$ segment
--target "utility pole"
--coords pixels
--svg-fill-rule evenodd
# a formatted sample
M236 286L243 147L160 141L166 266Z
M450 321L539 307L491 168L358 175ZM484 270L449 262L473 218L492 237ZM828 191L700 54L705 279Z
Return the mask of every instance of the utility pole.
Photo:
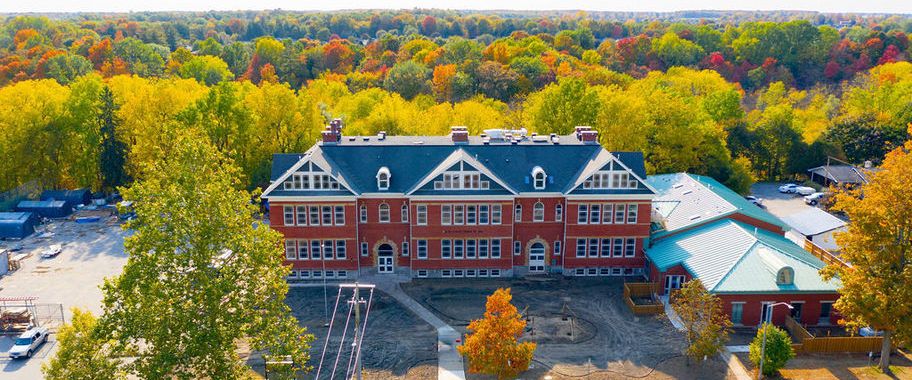
M359 296L359 289L358 282L355 283L353 299L355 310L354 309L355 323L355 348L356 352L359 352L361 347L362 337L358 332L360 325L360 305L362 301ZM362 380L362 369L360 360L356 357L354 365L357 380Z

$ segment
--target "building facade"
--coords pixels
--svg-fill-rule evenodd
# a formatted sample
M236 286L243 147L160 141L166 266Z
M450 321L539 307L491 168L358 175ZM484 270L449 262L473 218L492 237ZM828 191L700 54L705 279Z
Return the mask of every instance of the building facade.
M480 136L469 136L465 127L454 127L450 136L343 136L341 121L335 119L322 135L322 141L303 154L275 154L271 184L262 196L269 204L271 226L285 235L286 261L293 266L292 280L352 278L364 273L396 273L413 277L497 277L554 272L570 276L604 276L643 275L646 266L644 251L650 232L650 209L655 192L647 182L643 158L640 152L608 152L597 143L597 132L581 126L572 135L526 135L524 131L491 130Z

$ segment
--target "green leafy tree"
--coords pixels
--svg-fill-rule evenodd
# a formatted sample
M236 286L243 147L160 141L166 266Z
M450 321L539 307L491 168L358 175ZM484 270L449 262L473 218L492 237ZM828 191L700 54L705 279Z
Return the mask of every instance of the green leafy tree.
M679 291L673 294L672 301L672 307L683 323L688 344L685 351L689 359L698 360L720 353L728 339L732 324L723 311L720 299L707 291L699 279L686 282Z
M540 133L554 132L560 134L568 134L572 132L575 126L590 126L595 123L601 104L597 93L580 79L572 78L562 79L559 83L549 85L539 92L531 95L526 107L524 119L531 128Z
M172 135L170 151L143 169L144 177L124 193L125 199L135 201L136 218L125 226L135 232L124 241L129 258L121 275L105 281L101 331L115 342L118 352L129 352L136 358L122 366L128 373L139 378L238 378L246 376L249 370L237 356L238 342L248 341L252 348L273 355L289 355L296 364L306 369L309 347L313 337L300 327L284 301L288 288L285 278L290 269L282 264L282 234L253 219L258 207L249 200L256 195L239 189L239 172L232 162L207 143L205 136L189 132Z
M99 334L97 318L89 312L73 307L71 322L60 327L56 334L57 345L58 349L55 354L48 362L42 363L42 372L47 380L67 380L126 379L125 375L120 369L121 360L114 358L110 350L111 346L109 340Z
M180 76L184 78L192 78L205 84L211 86L220 82L233 79L233 75L229 69L227 63L217 56L197 56L192 58L181 66L179 70Z
M869 326L884 333L880 365L882 371L889 372L891 345L894 341L900 344L912 342L912 319L909 312L912 307L912 229L912 151L912 141L907 141L904 145L887 154L880 171L873 173L869 183L859 189L838 193L836 197L835 209L845 212L852 221L847 232L837 235L836 239L841 249L841 258L852 265L848 267L829 265L822 270L825 279L838 278L841 282L840 297L834 305L843 317L846 324L854 328Z
M791 339L787 332L771 324L764 323L758 331L756 336L749 346L749 358L755 366L759 366L763 344L764 331L766 336L765 353L763 357L763 376L774 376L790 360L795 356L792 346Z
M675 33L669 32L652 42L652 49L656 56L662 60L668 67L675 66L689 66L698 63L705 53L702 47L690 41L681 38Z
M97 117L101 136L101 148L99 161L102 187L107 190L112 190L127 183L129 179L125 169L127 151L126 144L119 139L117 130L122 121L117 115L118 107L115 103L113 93L109 87L105 86L100 96L101 102Z
M79 55L65 54L61 54L49 58L45 64L47 77L55 79L60 83L64 85L71 83L76 78L86 74L92 72L93 66L89 60Z
M413 61L406 61L397 64L390 70L383 86L389 91L398 93L405 99L410 100L419 94L429 93L430 87L429 81L430 75L430 70L424 66Z

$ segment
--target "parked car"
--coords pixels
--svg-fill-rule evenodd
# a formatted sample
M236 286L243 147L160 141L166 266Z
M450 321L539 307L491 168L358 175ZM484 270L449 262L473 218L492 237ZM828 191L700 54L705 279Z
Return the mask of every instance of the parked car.
M22 333L16 340L9 352L9 357L14 359L31 357L33 353L37 351L41 345L47 341L48 334L48 329L43 327L34 327Z
M865 337L881 336L883 335L883 331L879 331L874 329L871 327L863 327L859 329L859 335Z
M800 186L795 188L795 193L806 196L810 195L816 192L816 189L815 189L811 187Z
M804 200L806 204L811 205L813 206L823 202L827 196L827 194L822 192L816 192L812 194L804 197Z
M745 199L757 206L762 208L763 206L763 199L755 196L745 196Z
M58 244L53 244L55 245L52 245L47 249L41 253L41 257L44 258L52 258L58 255L62 250L62 246Z
M791 183L787 184L785 184L780 186L778 189L780 193L795 193L797 188L798 188L798 185Z

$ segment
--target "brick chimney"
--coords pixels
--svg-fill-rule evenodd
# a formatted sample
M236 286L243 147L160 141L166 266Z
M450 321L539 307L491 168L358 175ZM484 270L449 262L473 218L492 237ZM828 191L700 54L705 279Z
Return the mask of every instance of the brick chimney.
M326 126L324 131L322 133L322 139L323 143L337 143L341 141L343 124L342 119L336 118L330 121L330 125Z
M468 132L467 127L463 126L451 126L451 138L454 143L468 143Z
M588 144L598 144L598 132L594 130L584 130L580 132L580 139L583 143Z

